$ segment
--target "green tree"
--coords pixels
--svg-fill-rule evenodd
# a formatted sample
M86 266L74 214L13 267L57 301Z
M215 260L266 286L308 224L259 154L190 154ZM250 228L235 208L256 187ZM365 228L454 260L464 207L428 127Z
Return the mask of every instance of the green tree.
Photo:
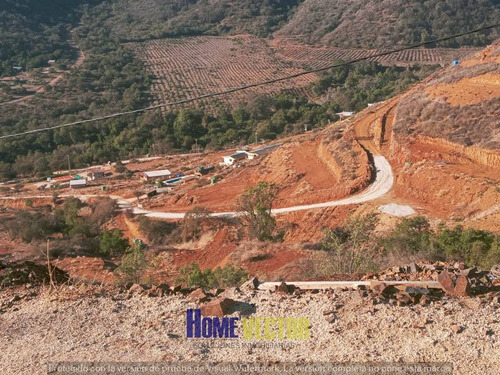
M237 209L248 226L251 237L264 241L273 240L273 233L276 227L276 222L272 214L272 207L274 202L278 195L279 189L275 184L263 182L259 182L256 186L249 189L238 198L237 205Z
M120 264L118 268L117 267L117 272L120 276L120 280L125 283L131 282L138 283L143 279L143 275L149 264L144 249L144 247L140 241L134 241L134 244L127 249L125 254L122 256Z
M403 218L400 223L398 223L395 229L386 236L381 239L381 244L387 251L393 255L408 256L422 255L423 256L430 255L430 245L433 234L430 228L430 224L426 218L421 216L410 218Z
M104 255L107 256L115 257L123 254L129 245L129 243L127 239L123 237L121 230L116 229L111 231L104 231L99 237L99 252Z

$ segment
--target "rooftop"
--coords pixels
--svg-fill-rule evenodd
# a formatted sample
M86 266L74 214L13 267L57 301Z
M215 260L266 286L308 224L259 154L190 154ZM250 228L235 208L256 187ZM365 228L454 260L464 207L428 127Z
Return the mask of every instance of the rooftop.
M166 169L165 170L149 171L144 172L144 175L147 177L157 177L169 175L171 174L170 170Z
M71 180L70 182L70 186L82 186L87 184L87 181L83 179L79 179L81 180Z
M236 153L235 153L229 156L230 157L234 159L241 159L246 157L247 153L245 152L238 152Z

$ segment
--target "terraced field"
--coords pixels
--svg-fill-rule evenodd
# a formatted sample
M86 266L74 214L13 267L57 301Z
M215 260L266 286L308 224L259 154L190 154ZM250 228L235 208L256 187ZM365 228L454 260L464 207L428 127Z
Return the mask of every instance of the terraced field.
M157 40L137 45L136 50L147 65L156 78L153 89L157 102L170 102L217 91L297 73L303 70L294 66L289 62L283 61L276 57L274 51L264 40L247 36L238 37L203 37ZM318 78L313 74L295 79L291 82L283 82L238 92L230 95L220 96L218 100L208 99L197 102L195 106L206 106L213 108L218 101L233 107L255 95L272 93L287 90L308 95L308 86Z
M341 49L332 47L302 45L291 39L282 39L266 40L247 35L228 37L200 37L156 40L132 45L137 54L145 61L147 67L156 77L153 87L153 92L156 98L156 104L176 101L192 97L298 73L310 68L326 67L336 59L348 60L368 56L380 51L372 50ZM217 102L233 108L257 95L275 93L285 90L301 94L313 98L308 86L318 78L314 73L293 79L261 87L256 87L228 95L221 96L216 99L204 99L195 103L196 107L204 107L214 111ZM382 64L391 65L425 64L442 65L476 51L474 48L456 49L411 50L375 59Z

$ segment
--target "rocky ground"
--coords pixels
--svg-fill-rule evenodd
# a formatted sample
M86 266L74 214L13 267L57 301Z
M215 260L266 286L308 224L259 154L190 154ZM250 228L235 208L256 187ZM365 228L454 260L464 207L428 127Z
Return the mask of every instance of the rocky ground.
M388 302L381 302L354 290L337 290L288 294L248 289L228 289L220 295L238 301L243 308L233 313L233 317L248 313L261 317L307 317L310 321L310 340L252 340L238 339L214 340L212 344L223 345L231 340L231 347L199 347L208 339L187 339L185 329L186 309L200 306L192 297L180 293L153 297L133 292L85 286L62 286L52 291L22 286L4 290L0 296L0 361L3 365L2 374L46 374L46 363L60 361L272 361L290 361L302 363L310 361L329 361L346 362L385 361L408 362L437 361L452 362L455 374L497 374L500 367L500 302L498 298L444 296L425 305L419 303L403 306ZM279 344L269 348L269 343ZM258 345L249 348L248 343Z

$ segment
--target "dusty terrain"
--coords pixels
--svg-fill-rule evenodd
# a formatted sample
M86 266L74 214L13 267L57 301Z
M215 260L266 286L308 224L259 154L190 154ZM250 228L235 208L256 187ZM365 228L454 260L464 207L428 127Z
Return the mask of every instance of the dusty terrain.
M264 341L235 339L233 347L200 347L206 340L187 340L185 330L185 310L199 305L182 296L169 296L153 298L135 296L129 299L125 294L81 291L77 288L64 288L55 293L38 295L30 290L19 290L15 292L22 300L8 304L13 295L2 295L3 309L0 322L2 352L0 356L4 374L45 374L47 363L57 361L137 361L237 361L248 360L250 354L253 361L292 361L302 363L310 361L363 362L376 361L412 362L437 361L453 363L454 372L461 375L494 374L500 365L500 312L498 303L485 304L470 298L463 299L447 297L428 306L399 307L388 304L370 305L355 291L322 292L318 294L281 295L264 291L250 292L227 291L223 295L256 307L253 316L272 317L307 317L310 321L310 340L264 340L282 346L258 347ZM333 321L328 323L324 312L335 311ZM213 344L228 342L217 339ZM235 312L233 316L241 316L241 312ZM257 345L249 349L248 343Z

